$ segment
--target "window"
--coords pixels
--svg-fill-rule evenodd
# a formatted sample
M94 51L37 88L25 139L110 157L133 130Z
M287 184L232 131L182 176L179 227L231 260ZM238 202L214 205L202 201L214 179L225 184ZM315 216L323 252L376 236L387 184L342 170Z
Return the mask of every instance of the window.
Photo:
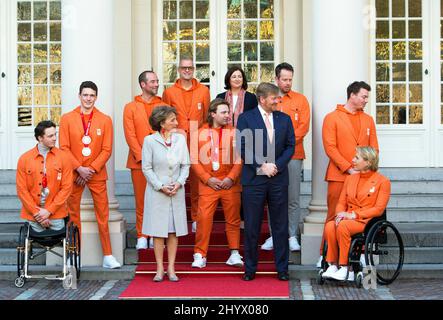
M210 79L210 7L209 0L198 1L194 0L188 0L172 1L168 0L163 2L163 82L166 87L173 85L177 77L177 67L180 57L193 57L196 67L195 77L204 84L209 85Z
M376 77L376 122L380 125L423 125L423 27L422 0L376 0L377 17L376 22L376 55L375 59Z
M161 39L162 51L159 63L162 69L162 82L166 88L171 86L177 78L177 67L180 57L187 56L193 56L196 67L195 77L203 83L211 87L211 94L216 93L217 89L223 88L224 78L227 68L235 65L240 66L245 70L252 92L258 84L265 81L272 82L274 77L276 32L275 19L276 14L274 0L159 0L162 8L162 30Z
M61 0L47 0L45 1L17 1L17 70L18 74L17 83L17 96L18 116L17 123L18 127L28 127L35 126L39 121L50 119L58 125L61 114L61 8Z
M249 0L227 0L227 7L228 49L228 68L235 65L241 66L244 70L251 85L254 89L260 82L272 82L274 78L274 64L275 56L274 47L275 43L274 20L274 0L265 1Z

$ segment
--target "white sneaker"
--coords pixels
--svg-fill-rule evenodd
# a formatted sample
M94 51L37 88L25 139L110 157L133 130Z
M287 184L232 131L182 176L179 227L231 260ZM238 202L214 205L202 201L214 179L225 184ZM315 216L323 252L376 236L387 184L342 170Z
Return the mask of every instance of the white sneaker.
M354 279L354 272L350 271L348 276L348 267L341 267L338 271L331 275L330 278L340 281L348 280L349 281L353 281Z
M322 266L323 256L320 256L318 261L316 265L317 268L321 268Z
M301 248L298 242L296 237L290 237L289 240L289 245L290 251L300 251L301 249Z
M197 253L193 255L194 259L193 264L192 262L192 267L195 268L201 268L199 269L206 267L206 265L207 259L203 257L200 253Z
M154 248L154 239L152 236L149 240L149 248Z
M328 268L322 275L323 278L329 278L338 271L338 269L336 265L330 265Z
M237 252L233 252L230 256L226 263L228 265L238 267L243 267L244 264L242 260L242 256Z
M240 229L243 230L244 230L245 226L244 228L244 221L241 221L240 225Z
M195 222L192 222L192 233L196 233L197 226L197 222L193 221Z
M114 256L110 255L106 256L104 256L103 261L103 268L114 269L119 268L121 267L120 263L116 260Z
M139 250L148 249L148 242L146 238L145 237L141 237L137 239L136 249Z
M262 250L270 251L273 250L273 241L272 237L273 236L269 237L261 247Z

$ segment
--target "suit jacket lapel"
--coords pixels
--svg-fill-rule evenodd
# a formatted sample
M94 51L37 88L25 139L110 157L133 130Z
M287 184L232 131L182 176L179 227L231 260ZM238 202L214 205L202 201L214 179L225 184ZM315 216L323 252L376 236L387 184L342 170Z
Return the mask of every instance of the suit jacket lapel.
M368 193L372 193L375 192L375 189L379 179L378 178L378 174L376 173L374 173L366 182L363 186L361 192L356 195L357 200L360 202L364 201L368 196Z

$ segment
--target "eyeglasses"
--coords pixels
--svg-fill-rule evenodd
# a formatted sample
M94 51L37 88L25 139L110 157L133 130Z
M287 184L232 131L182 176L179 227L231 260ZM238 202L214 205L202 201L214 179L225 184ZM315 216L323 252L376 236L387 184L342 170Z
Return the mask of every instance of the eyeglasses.
M192 67L185 67L179 66L179 69L186 71L193 71L195 68L191 66Z

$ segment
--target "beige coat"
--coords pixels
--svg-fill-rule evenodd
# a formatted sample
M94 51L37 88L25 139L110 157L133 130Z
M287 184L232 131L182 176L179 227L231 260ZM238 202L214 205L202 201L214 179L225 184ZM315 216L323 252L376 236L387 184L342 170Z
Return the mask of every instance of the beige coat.
M189 174L190 160L185 137L179 134L172 134L171 139L172 145L169 149L165 144L161 136L158 132L145 138L142 150L142 170L148 182L145 193L145 203L142 233L151 236L164 238L168 238L168 231L170 212L172 210L176 232L176 236L186 236L188 233L184 185ZM175 182L181 183L182 187L174 197L169 197L160 191L163 184L169 184Z

